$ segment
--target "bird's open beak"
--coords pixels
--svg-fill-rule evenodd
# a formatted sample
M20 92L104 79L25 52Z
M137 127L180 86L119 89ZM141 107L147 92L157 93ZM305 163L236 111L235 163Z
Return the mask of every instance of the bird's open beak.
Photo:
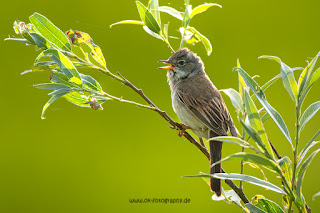
M173 68L176 66L172 64L167 60L161 60L157 62L159 62L169 64L170 66L157 67L159 68L157 69L164 69L173 71Z

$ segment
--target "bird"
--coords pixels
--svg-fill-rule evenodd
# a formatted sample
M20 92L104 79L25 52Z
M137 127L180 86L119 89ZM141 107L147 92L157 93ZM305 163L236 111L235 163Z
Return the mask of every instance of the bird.
M159 69L167 70L167 79L171 92L172 106L174 111L182 123L182 129L179 129L179 133L180 137L186 129L189 129L202 140L202 138L209 140L210 164L210 174L221 173L221 162L213 166L211 165L221 160L222 150L222 142L220 141L214 140L214 137L221 136L226 136L229 131L233 137L237 137L237 132L236 128L224 101L219 91L212 82L206 73L204 63L198 55L186 48L181 48L166 60L162 60L158 61L170 65L168 66L159 67ZM221 179L211 178L210 181L210 188L217 196L221 196L222 187L221 186Z

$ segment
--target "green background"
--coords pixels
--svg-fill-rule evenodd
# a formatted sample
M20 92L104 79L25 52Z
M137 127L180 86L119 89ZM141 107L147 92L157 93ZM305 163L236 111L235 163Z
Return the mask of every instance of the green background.
M9 35L14 35L12 24L15 20L28 21L28 17L35 12L43 14L65 32L70 28L87 32L102 49L109 69L114 72L119 71L139 87L162 109L167 111L173 118L177 119L171 107L170 93L164 72L156 69L159 65L156 61L169 58L170 52L164 43L146 34L140 26L121 25L109 29L109 24L126 19L139 19L134 0L112 1L18 1L2 4L0 37L1 59L1 92L0 195L0 212L49 213L100 213L109 211L116 212L193 212L197 211L226 212L241 212L237 206L211 200L212 194L205 182L197 178L180 178L184 175L196 174L200 171L208 172L209 167L207 159L192 145L185 139L177 137L176 131L168 129L168 124L156 113L127 104L107 101L102 112L75 106L62 99L53 104L46 114L47 120L40 120L41 108L48 99L47 91L35 89L31 85L48 81L48 73L19 74L31 67L35 58L39 53L35 49L16 42L2 42ZM306 66L306 61L315 56L320 49L320 38L319 17L320 1L312 0L269 0L219 1L214 2L221 4L223 8L214 7L192 19L190 24L211 40L213 47L213 53L209 58L205 52L203 46L199 44L190 48L201 56L206 66L206 71L218 89L237 88L237 73L231 71L236 65L236 59L240 58L242 67L251 75L259 75L258 82L262 84L280 72L279 66L276 62L256 59L261 55L277 55L291 67ZM294 105L280 81L267 90L268 100L282 115L292 134L294 131ZM317 212L320 207L320 199L312 200L312 195L320 190L319 173L320 158L316 158L307 171L303 188L305 197L310 207ZM143 102L133 91L102 74L94 71L84 71L97 79L108 93L129 99ZM282 156L291 155L289 144L271 119L266 125L267 134ZM191 198L191 204L129 204L129 198ZM245 191L250 199L257 194L263 194L281 204L280 195L245 183ZM306 143L319 128L319 113L307 125L302 136L302 144ZM320 86L319 81L309 94L304 107L320 99ZM164 22L170 20L169 34L179 36L177 29L179 21L167 15L163 15ZM224 169L229 172L239 173L239 161L223 163ZM223 156L239 151L239 146L224 144ZM170 2L170 6L183 10L183 0ZM228 98L224 96L227 106L236 121L235 111ZM246 166L245 172L263 178L259 172ZM264 171L271 176L270 181L280 185L274 174ZM192 0L191 4L195 6L205 1ZM177 49L178 41L172 40L173 47ZM160 1L160 5L168 5L169 1Z

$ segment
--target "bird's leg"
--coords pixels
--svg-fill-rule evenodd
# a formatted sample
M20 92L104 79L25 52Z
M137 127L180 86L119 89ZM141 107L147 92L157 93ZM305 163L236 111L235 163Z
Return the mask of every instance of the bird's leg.
M182 123L177 123L176 126L170 126L170 128L175 129L179 130L178 131L178 136L180 137L184 135L186 130L188 129L192 129L192 128Z

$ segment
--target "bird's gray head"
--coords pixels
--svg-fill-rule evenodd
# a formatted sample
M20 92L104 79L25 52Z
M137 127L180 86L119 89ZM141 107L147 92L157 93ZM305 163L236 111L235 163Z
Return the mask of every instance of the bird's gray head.
M182 48L177 51L167 60L158 61L160 62L169 64L170 66L163 67L159 67L159 69L166 69L168 70L167 75L169 83L173 83L181 79L185 79L202 73L204 72L204 66L202 61L201 58L187 48Z

